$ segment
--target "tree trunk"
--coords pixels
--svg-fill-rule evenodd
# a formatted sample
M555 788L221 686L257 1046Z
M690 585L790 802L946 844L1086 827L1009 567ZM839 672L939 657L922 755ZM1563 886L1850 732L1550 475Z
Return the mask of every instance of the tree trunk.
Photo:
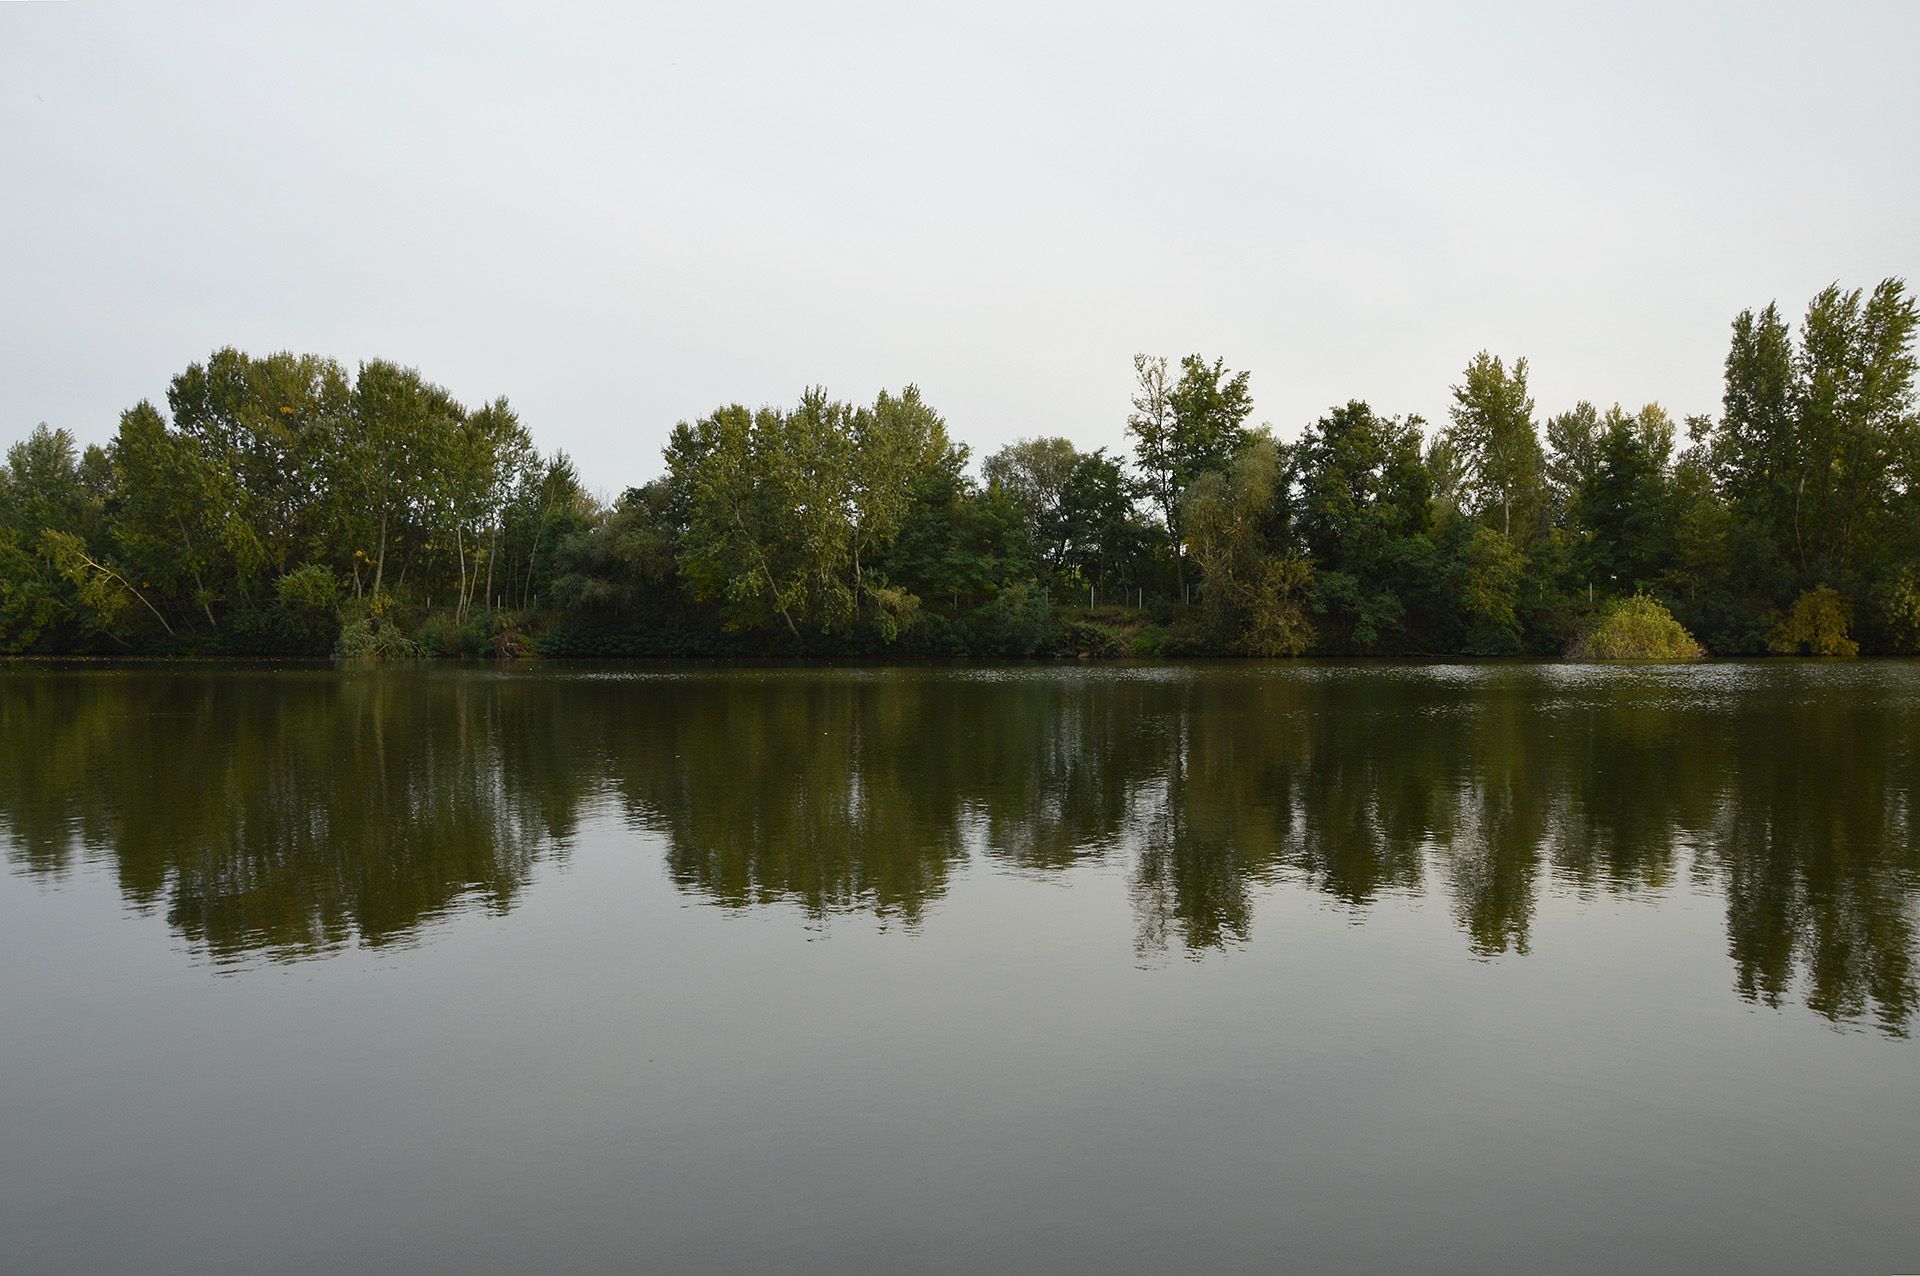
M463 623L468 588L463 533L458 521L456 521L456 550L459 575L459 584L456 596L455 619L456 626Z
M142 602L161 624L168 635L172 636L174 632L164 616L153 604L120 573L107 566L92 559L83 552L76 555L82 564L117 582L137 599Z
M1805 486L1805 474L1799 477L1795 490L1793 506L1793 519L1797 558L1802 578L1806 573L1806 553L1801 531L1801 507Z
M493 591L494 563L497 552L499 533L499 524L496 519L493 528L488 551L487 564L486 589L485 598L490 599L494 598Z
M528 563L523 583L521 608L526 610L530 605L532 579L543 527L537 527L529 553Z
M377 602L381 593L387 545L387 537L388 517L387 512L383 510L381 515L380 532L380 542L376 558L376 571L372 587L372 597Z

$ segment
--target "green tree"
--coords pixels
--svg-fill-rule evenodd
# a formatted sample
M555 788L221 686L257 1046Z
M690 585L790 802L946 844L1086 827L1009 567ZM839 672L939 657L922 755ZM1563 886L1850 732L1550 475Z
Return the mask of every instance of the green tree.
M266 567L267 550L244 513L246 501L238 472L206 454L203 444L190 436L170 429L153 404L144 401L124 413L111 452L115 475L115 498L110 522L113 545L128 569L174 604L184 605L188 620L216 633L222 626L215 608L252 607L248 592L252 579Z
M1454 545L1458 603L1464 622L1461 650L1471 654L1499 656L1518 655L1523 651L1523 636L1518 607L1525 571L1525 558L1505 535L1483 525L1458 523Z
M314 546L314 487L310 463L312 443L346 412L349 396L348 377L337 361L282 352L256 358L229 347L215 352L204 364L194 363L173 379L166 394L174 431L224 480L232 503L220 515L233 524L223 535L235 548L235 585L253 602L252 589L301 561Z
M492 606L503 515L514 491L541 469L532 441L504 397L456 420L446 441L447 449L440 473L444 504L441 516L452 525L457 577L455 623L463 621L472 608L477 593L483 605Z
M1047 582L1064 573L1075 573L1083 584L1104 585L1132 579L1144 532L1134 512L1135 492L1120 463L1107 457L1104 448L1083 454L1064 438L1021 439L988 457L982 468L991 489L1003 490L1020 509L1039 575Z
M686 494L688 521L679 554L679 569L697 599L718 604L729 628L759 629L778 621L791 635L846 633L864 619L889 639L910 622L920 599L868 570L868 564L896 538L910 510L915 477L946 461L952 451L942 420L910 386L897 397L883 391L872 408L856 409L814 388L792 412L734 406L675 429L666 448L672 483Z
M1695 420L1694 443L1682 453L1672 469L1669 506L1672 517L1672 554L1664 568L1660 591L1683 624L1716 651L1751 651L1763 644L1761 614L1744 601L1753 582L1743 577L1755 555L1741 552L1739 539L1745 530L1729 504L1721 498L1714 479L1713 461L1703 440L1711 434L1711 422Z
M867 569L874 555L892 545L912 507L916 479L933 466L964 463L964 455L949 441L944 420L922 397L917 386L909 385L897 396L882 389L872 407L854 414L848 503L851 510L850 543L853 577L851 588L855 623L862 618L862 608L884 638L891 641L909 623L920 599Z
M1769 638L1769 648L1778 654L1851 657L1859 654L1859 644L1851 637L1854 609L1850 600L1834 589L1823 586L1802 594L1787 615L1776 625Z
M1869 295L1828 286L1809 305L1796 358L1794 403L1798 452L1795 480L1795 547L1803 578L1824 577L1851 583L1876 565L1861 561L1871 552L1893 503L1895 475L1914 421L1914 336L1920 313L1901 280L1887 279Z
M1534 403L1527 390L1527 360L1516 360L1510 373L1501 359L1482 351L1469 362L1463 382L1452 388L1454 400L1448 437L1460 457L1466 507L1470 514L1497 529L1508 539L1523 542L1530 538L1545 495L1545 460L1533 419Z
M949 622L1002 596L1007 590L1030 580L1035 573L1025 512L1008 491L997 483L980 492L964 475L965 450L954 447L943 460L923 471L913 482L911 506L896 537L878 565L886 578L942 611ZM949 627L946 645L952 651L964 646L966 640ZM1037 588L1031 592L1037 600L1045 597Z
M1761 523L1777 538L1791 533L1799 485L1796 480L1793 347L1790 330L1774 303L1757 313L1746 309L1733 321L1731 344L1726 358L1722 421L1710 436L1709 455L1716 483L1745 519Z
M376 359L360 366L348 407L316 444L325 495L323 521L330 544L349 551L356 596L363 592L377 600L386 589L402 586L410 569L433 552L435 535L453 501L447 487L463 476L451 466L455 436L467 413L444 388L425 381L417 370Z
M72 582L48 552L44 538L51 533L72 538L81 545L101 539L101 494L89 483L71 432L42 424L8 449L0 474L0 652L70 649L78 640L83 616Z
M517 598L521 609L528 609L544 598L555 580L559 547L595 528L601 512L584 487L572 460L563 452L518 469L502 512L501 556L510 596ZM664 540L677 536L677 527L662 512L656 519L655 535Z
M1202 597L1210 629L1225 646L1254 655L1300 655L1312 647L1315 635L1308 609L1312 567L1286 543L1287 457L1283 447L1262 432L1246 443L1228 469L1203 472L1188 491L1185 515L1189 547L1203 574Z
M1597 431L1588 465L1589 471L1573 495L1570 519L1581 537L1575 557L1576 568L1588 582L1599 582L1611 592L1631 592L1656 580L1673 559L1675 530L1670 471L1675 432L1670 418L1658 404L1649 404L1632 416L1614 405Z
M1591 483L1598 469L1602 429L1600 415L1592 402L1582 400L1572 409L1549 418L1546 428L1545 474L1553 522L1558 526L1571 529L1575 520L1574 506Z
M1064 545L1061 564L1097 588L1138 582L1145 549L1153 531L1136 513L1136 488L1119 461L1108 457L1103 448L1079 456L1062 493L1059 526Z
M1315 607L1340 643L1366 652L1393 642L1405 629L1408 596L1418 589L1408 570L1417 570L1432 514L1433 485L1421 453L1422 423L1419 418L1382 418L1361 400L1334 409L1307 428L1293 454L1298 490L1298 531L1316 571Z
M1127 428L1135 440L1135 459L1143 475L1146 493L1161 515L1176 569L1176 583L1184 601L1186 589L1184 565L1186 546L1182 522L1186 492L1201 475L1224 470L1247 440L1246 420L1251 414L1250 373L1229 373L1220 358L1210 363L1195 353L1182 359L1179 380L1170 380L1165 358L1135 355L1136 388Z
M1811 300L1796 344L1774 305L1736 317L1728 358L1723 414L1708 443L1715 481L1743 524L1752 588L1773 605L1824 584L1853 595L1872 594L1920 548L1914 528L1915 414L1913 345L1920 315L1902 280L1888 278L1869 292L1829 286Z
M1065 437L1023 438L1001 448L983 461L981 470L990 487L1000 487L1020 509L1038 566L1048 577L1062 569L1072 545L1066 505L1068 492L1083 456Z

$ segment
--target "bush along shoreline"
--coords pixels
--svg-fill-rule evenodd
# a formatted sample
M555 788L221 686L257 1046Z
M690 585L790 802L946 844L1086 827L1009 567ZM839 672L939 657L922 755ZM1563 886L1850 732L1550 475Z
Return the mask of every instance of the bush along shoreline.
M1476 354L1453 386L1447 421L1386 415L1356 398L1293 430L1255 424L1251 377L1218 359L1136 356L1123 453L1035 435L976 459L914 386L855 404L810 388L790 407L727 405L670 431L661 473L601 505L564 454L544 454L505 398L469 408L410 368L379 360L351 369L321 356L217 351L123 414L109 442L80 448L71 432L41 424L9 447L0 470L0 655L414 658L1141 658L1243 655L1567 656L1583 660L1920 654L1920 425L1914 404L1916 303L1901 279L1866 289L1824 289L1792 325L1774 304L1736 316L1729 336L1720 413L1677 420L1658 404L1536 410L1526 360Z
M1568 659L1585 662L1632 660L1670 662L1696 660L1705 656L1705 650L1659 601L1641 592L1629 598L1610 600L1567 648Z

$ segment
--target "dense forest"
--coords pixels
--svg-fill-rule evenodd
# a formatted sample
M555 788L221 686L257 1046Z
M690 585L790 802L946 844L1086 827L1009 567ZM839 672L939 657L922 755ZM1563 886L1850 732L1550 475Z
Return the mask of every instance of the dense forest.
M1137 357L1125 457L1044 436L1008 444L970 470L970 453L913 386L855 405L809 389L792 408L727 406L671 431L663 474L601 507L565 455L543 456L505 398L470 409L406 366L221 350L172 379L164 400L127 409L110 444L79 449L71 432L42 425L9 449L0 477L0 651L12 653L408 656L1421 654L1643 656L1920 653L1920 429L1914 395L1916 306L1901 279L1865 291L1828 287L1810 302L1796 332L1773 304L1733 320L1721 414L1676 421L1663 407L1580 404L1539 420L1525 362L1478 353L1460 375L1446 424L1382 414L1358 398L1333 408L1289 441L1253 424L1251 378L1218 359Z

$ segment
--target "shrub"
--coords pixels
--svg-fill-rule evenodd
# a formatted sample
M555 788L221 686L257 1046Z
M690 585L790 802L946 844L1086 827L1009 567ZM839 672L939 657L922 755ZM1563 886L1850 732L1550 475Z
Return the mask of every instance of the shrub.
M1062 627L1060 654L1068 656L1082 656L1100 658L1120 656L1123 649L1123 635L1118 629L1089 620L1067 622Z
M1791 612L1775 626L1769 635L1768 648L1778 654L1853 657L1859 653L1859 645L1850 635L1853 613L1852 603L1843 595L1829 587L1822 586L1802 594L1796 601Z
M322 564L309 563L281 576L276 583L276 591L280 607L291 613L331 612L337 610L340 597L340 583L337 577Z
M295 648L323 654L335 645L341 628L339 580L329 569L319 564L308 564L280 577L276 584L277 606L276 626Z
M1161 658L1166 654L1167 638L1165 631L1156 626L1144 628L1134 634L1129 643L1129 654L1142 658Z
M1026 657L1039 653L1046 645L1053 629L1051 604L1040 589L1023 582L1005 587L990 601L973 612L967 619L967 647L972 653Z
M1312 566L1305 558L1289 557L1267 560L1244 591L1246 616L1243 630L1235 645L1243 652L1257 656L1300 656L1312 649L1317 633L1307 610L1307 601L1313 582Z
M1619 660L1679 661L1697 659L1705 654L1702 647L1660 602L1644 593L1613 600L1604 605L1589 626L1567 647L1568 658L1582 661Z
M1900 654L1920 654L1920 582L1912 568L1905 568L1885 582L1877 592L1875 600L1887 649Z
M423 654L420 647L382 615L377 613L343 626L334 653L339 658L376 660L416 658Z
M496 659L521 659L531 657L537 654L536 640L528 633L524 617L503 613L495 618L487 648L487 654Z

